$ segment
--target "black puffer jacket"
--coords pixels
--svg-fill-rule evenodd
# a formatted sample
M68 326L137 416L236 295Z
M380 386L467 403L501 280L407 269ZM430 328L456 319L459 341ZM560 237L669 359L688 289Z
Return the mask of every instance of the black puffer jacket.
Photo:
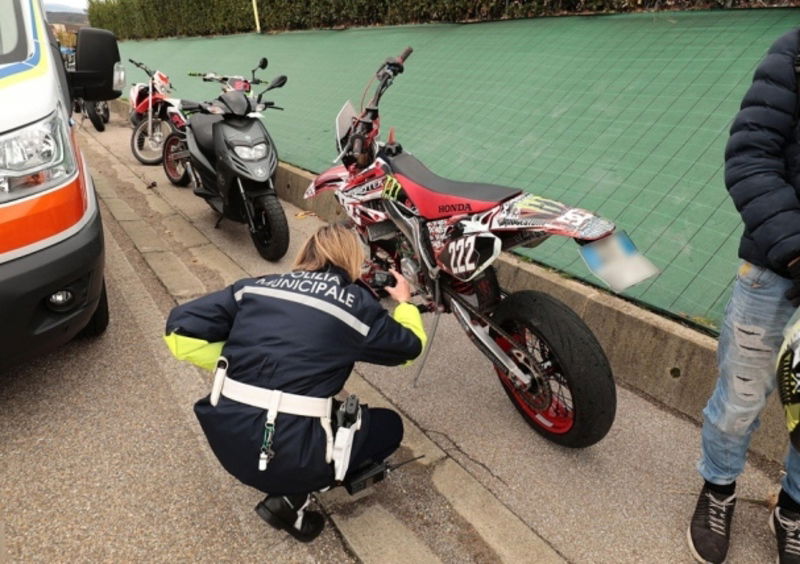
M800 255L800 147L798 141L795 114L797 106L797 82L794 65L800 39L800 30L796 29L785 34L774 43L756 70L753 81L742 102L741 108L732 125L730 138L725 150L725 182L732 199L744 222L744 232L740 243L739 257L787 277L787 263Z

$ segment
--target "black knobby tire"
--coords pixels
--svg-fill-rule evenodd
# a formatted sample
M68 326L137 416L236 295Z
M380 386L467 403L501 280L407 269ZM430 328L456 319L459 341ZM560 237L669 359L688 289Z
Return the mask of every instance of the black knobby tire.
M174 185L179 186L187 186L191 180L190 172L183 159L173 159L171 156L172 153L185 150L186 146L183 135L176 133L172 133L166 138L163 148L162 164L165 174L170 182Z
M251 234L252 240L260 256L269 261L276 261L283 257L288 250L289 240L289 229L284 211L276 195L272 194L255 197L253 202L254 212L254 221L256 228L256 232Z
M512 339L513 343L494 333L494 339L524 371L531 373L526 361L540 366L550 392L549 405L541 405L541 400L548 395L516 388L505 371L497 369L498 376L508 396L525 419L534 429L549 440L560 445L573 448L588 447L600 441L610 429L616 414L616 389L608 360L592 332L578 316L563 303L546 294L532 291L523 291L511 295L499 305L492 318Z
M100 109L99 113L102 120L105 124L109 123L110 119L110 110L109 106L107 102L104 101L97 104Z
M109 312L106 285L103 280L101 295L96 309L86 326L79 332L79 337L97 337L104 333L109 323Z
M96 103L92 102L84 101L84 106L86 113L90 120L94 128L99 132L103 132L105 129L105 124L102 118L98 113L96 107Z
M129 113L129 121L130 125L134 128L139 125L142 119L142 114L137 113L134 109L131 109Z
M152 129L154 139L160 139L160 143L152 145L149 139L148 132L148 124L147 119L143 119L136 127L133 132L131 138L131 149L136 159L143 164L148 165L156 165L161 163L163 156L163 142L170 133L165 133L165 129L161 126L166 123L168 129L170 124L154 117Z

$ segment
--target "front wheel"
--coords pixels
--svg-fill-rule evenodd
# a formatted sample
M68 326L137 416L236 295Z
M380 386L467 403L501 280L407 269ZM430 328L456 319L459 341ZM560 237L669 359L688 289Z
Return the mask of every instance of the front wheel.
M175 154L186 150L186 144L182 135L177 133L173 133L168 136L164 142L162 164L165 174L172 184L178 186L186 186L190 183L191 175L184 158L175 158Z
M276 261L283 257L288 250L289 238L289 227L283 209L275 194L268 194L256 197L253 201L255 232L251 232L251 238L260 256L269 261Z
M100 115L97 110L97 105L95 102L85 101L83 102L85 111L91 122L94 128L99 132L103 132L105 129L105 123Z
M495 369L506 393L527 422L539 433L549 440L563 446L574 448L588 447L600 441L608 432L615 418L616 406L616 391L610 367L602 349L591 331L579 317L564 304L548 295L532 291L523 291L511 295L499 305L493 316L493 320L511 340L493 331L494 340L524 373L537 376L528 387L516 382L505 370Z
M168 122L157 118L153 118L152 123L152 131L148 132L148 120L144 119L136 126L131 137L131 149L137 160L146 165L156 165L160 163L162 159L163 147L164 142L171 131L171 127Z
M109 123L110 119L110 109L108 104L105 100L97 104L99 114L102 120L105 124Z

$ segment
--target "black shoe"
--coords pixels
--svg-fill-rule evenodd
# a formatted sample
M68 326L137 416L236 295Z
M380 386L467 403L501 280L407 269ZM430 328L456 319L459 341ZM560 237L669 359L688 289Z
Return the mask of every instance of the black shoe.
M776 538L778 551L778 562L781 564L796 564L800 563L800 514L777 506L771 515L769 525Z
M727 497L712 492L705 484L700 493L698 500L687 534L688 544L693 555L698 562L718 564L725 561L729 545L731 524L736 500L735 493Z
M257 505L255 509L261 518L276 529L285 530L300 542L311 542L320 534L324 527L324 518L320 513L312 511L305 511L306 507L310 501L310 495L299 495L295 496L268 496Z

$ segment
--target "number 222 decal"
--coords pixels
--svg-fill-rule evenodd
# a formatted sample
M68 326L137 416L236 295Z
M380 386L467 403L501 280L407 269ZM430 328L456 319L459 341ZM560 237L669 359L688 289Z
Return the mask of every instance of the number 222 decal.
M449 243L448 250L450 257L450 268L452 273L457 274L463 274L476 269L476 263L472 260L475 248L475 236L471 236L458 239Z

